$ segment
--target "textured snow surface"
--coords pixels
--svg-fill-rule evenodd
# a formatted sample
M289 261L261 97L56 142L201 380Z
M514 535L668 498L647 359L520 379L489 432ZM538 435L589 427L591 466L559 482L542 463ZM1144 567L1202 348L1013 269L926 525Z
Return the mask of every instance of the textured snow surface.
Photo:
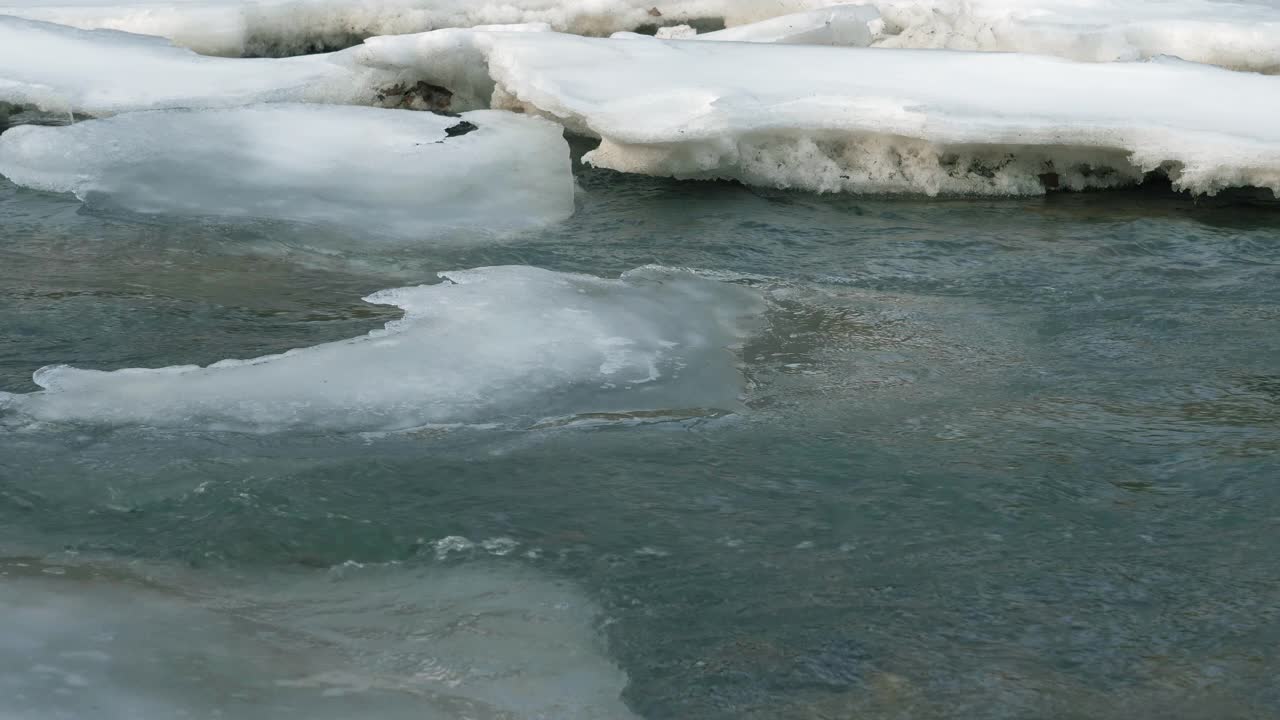
M498 111L479 111L455 118L431 113L356 107L281 103L220 110L134 112L62 127L22 126L0 135L0 174L19 184L45 190L74 193L83 200L106 202L140 212L279 219L344 225L364 231L414 237L442 229L473 228L500 231L560 221L574 212L574 188L569 149L559 125L541 119Z
M421 32L440 28L544 21L558 31L597 35L633 30L646 25L675 25L695 19L720 19L730 28L807 10L827 12L830 0L178 0L0 0L0 12L86 28L108 28L162 36L208 55L287 55L344 47L370 36ZM873 33L838 31L816 42L893 47L1035 52L1091 61L1125 60L1164 55L1235 68L1280 72L1280 3L1270 0L1231 2L1213 0L866 0L861 11L880 14ZM745 32L762 42L776 27Z
M537 720L624 720L634 717L619 699L627 677L606 655L592 625L600 610L573 585L510 564L425 569L350 564L325 571L275 571L269 578L253 572L201 572L155 565L0 557L0 718L30 720L154 720L189 717L247 720L382 718L388 720Z
M1243 185L1280 189L1280 126L1271 120L1280 112L1280 85L1273 77L1172 60L1100 64L1029 55L658 40L608 40L549 33L486 33L451 30L412 36L377 38L352 51L365 62L387 61L422 72L441 85L481 86L476 74L487 56L495 106L521 109L556 119L575 131L603 138L599 148L585 156L590 163L622 171L688 178L723 178L784 188L887 193L1032 194L1053 186L1075 189L1113 186L1140 181L1146 171L1165 170L1178 187L1202 194ZM453 64L435 58L466 58Z
M675 271L643 268L615 280L510 266L443 273L444 283L382 291L367 298L368 302L403 307L406 317L366 336L256 359L224 361L204 368L191 366L106 372L57 366L39 370L34 380L46 390L24 395L0 394L0 414L38 421L74 421L241 430L310 429L345 430L395 430L437 423L530 422L589 413L709 409L736 410L742 381L731 349L752 329L763 302L752 290Z

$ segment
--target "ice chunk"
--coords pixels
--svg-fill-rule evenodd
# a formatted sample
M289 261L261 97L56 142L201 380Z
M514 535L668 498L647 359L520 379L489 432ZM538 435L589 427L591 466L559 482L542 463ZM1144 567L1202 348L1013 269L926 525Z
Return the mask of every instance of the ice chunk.
M523 267L497 267L444 273L441 284L384 291L366 298L369 302L403 307L405 317L363 337L255 359L224 361L204 368L191 366L106 372L57 366L39 370L34 380L46 390L24 395L0 395L0 409L29 421L74 421L243 430L305 429L391 430L437 423L500 422L522 424L574 414L736 408L742 381L730 348L749 332L762 300L753 291L680 272L651 269L633 272L616 281Z
M881 37L884 24L877 9L868 5L846 4L798 13L701 34L688 24L658 28L655 39L731 41L791 44L809 44L866 47ZM646 35L621 30L610 36L615 39L648 39Z
M164 566L100 562L60 565L41 560L0 558L0 717L24 719L156 720L175 717L230 718L241 720L385 718L389 720L525 719L624 720L634 717L620 699L627 677L604 653L592 625L600 610L574 586L513 565L417 569L352 564L326 571L276 570L268 578L259 573L192 572Z
M656 33L656 37L660 39L691 39L697 35L697 30L691 26L687 25L676 25L659 28ZM622 35L635 34L623 32L614 34L615 36Z
M883 31L883 23L877 9L869 5L849 4L782 16L769 20L746 24L696 36L700 40L757 42L789 44L808 44L865 47L871 45Z
M100 115L132 110L180 107L229 107L257 102L286 101L375 104L379 88L393 85L405 79L395 72L354 66L342 55L317 56L271 60L210 58L171 45L164 39L105 30L87 31L0 15L0 104Z
M538 113L603 140L585 159L603 168L684 178L727 178L754 184L814 190L900 193L1031 194L1052 186L1075 189L1116 186L1141 180L1145 172L1164 169L1178 187L1202 194L1243 185L1280 189L1280 126L1270 120L1280 111L1280 86L1273 78L1173 60L1099 64L1028 55L687 41L596 39L549 33L519 35L451 30L415 36L377 38L352 51L372 62L384 54L428 71L435 59L462 45L488 62L495 105Z
M283 219L334 224L410 238L445 229L473 227L501 231L562 220L573 213L574 190L569 151L559 126L545 120L499 111L478 111L458 117L370 108L283 103L222 110L137 112L60 127L18 127L0 136L0 173L18 184L105 201L140 212Z

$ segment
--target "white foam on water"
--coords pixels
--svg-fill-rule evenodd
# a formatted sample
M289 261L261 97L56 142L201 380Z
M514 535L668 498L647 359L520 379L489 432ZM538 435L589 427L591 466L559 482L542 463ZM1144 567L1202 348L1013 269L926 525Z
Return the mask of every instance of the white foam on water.
M558 124L500 111L478 111L459 118L383 109L284 103L223 110L138 112L61 127L22 126L0 135L0 173L18 185L100 199L138 212L279 219L341 225L365 231L416 238L445 228L480 228L499 232L564 220L574 212L574 190L569 149Z
M410 36L375 38L351 52L361 63L387 62L427 74L446 87L453 81L478 89L477 68L487 67L494 105L542 115L603 142L584 159L598 166L621 171L695 179L736 179L750 184L821 191L990 195L1042 194L1046 188L1108 188L1140 181L1147 171L1164 170L1179 189L1211 194L1230 187L1249 186L1280 189L1280 126L1270 121L1280 110L1280 86L1270 77L1173 60L1100 64L1018 54L844 48L728 42L584 38L554 33L519 34L449 30ZM461 67L432 61L445 57L467 57Z
M104 562L55 565L39 560L0 559L0 718L30 720L148 720L179 717L222 717L243 720L376 718L626 720L634 717L619 698L627 676L609 660L594 629L600 610L571 585L512 564L425 569L349 564L327 571L274 571L271 577Z
M680 272L647 267L616 280L511 266L441 273L444 283L384 291L366 298L369 302L403 307L406 317L362 337L249 360L227 360L212 365L102 371L57 366L40 369L34 379L45 390L21 395L0 393L0 411L12 422L79 422L252 431L292 429L347 431L390 430L453 422L529 425L543 418L590 413L627 413L698 409L737 410L743 383L732 348L753 329L763 304L754 291Z

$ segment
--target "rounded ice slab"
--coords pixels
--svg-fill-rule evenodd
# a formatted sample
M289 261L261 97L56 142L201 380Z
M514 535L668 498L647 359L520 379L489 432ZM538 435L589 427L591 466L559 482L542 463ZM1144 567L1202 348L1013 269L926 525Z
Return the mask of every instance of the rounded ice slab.
M502 111L478 111L454 118L428 113L339 106L275 104L224 110L139 112L60 127L22 126L0 135L0 173L19 185L57 192L72 192L83 200L100 199L138 212L276 219L342 225L362 231L416 238L441 229L472 228L501 231L561 221L574 213L574 190L569 149L558 124Z
M470 37L473 48L487 57L495 104L541 114L603 139L586 161L615 170L688 178L726 178L753 184L823 191L947 194L1037 194L1052 186L1074 189L1115 186L1141 181L1145 172L1163 168L1179 188L1203 194L1241 185L1280 189L1280 86L1273 77L1172 60L1099 64L1028 55L689 41L592 39L553 33L518 34L439 31L425 35L374 39L358 50L370 56L417 56L425 69L430 58Z
M521 426L547 418L594 413L738 408L741 379L731 350L750 330L763 302L752 290L675 271L643 269L614 280L511 266L442 273L444 283L378 292L366 300L404 308L406 317L366 336L251 360L227 360L204 368L192 366L106 372L57 366L41 369L34 378L46 390L24 395L0 394L0 413L17 415L20 421L72 421L258 431L284 429L355 430L396 430L440 423L504 423Z
M270 574L194 572L175 568L104 563L64 565L29 559L0 558L0 718L30 720L166 720L179 717L248 720L459 720L626 720L634 717L619 698L628 678L605 654L591 624L601 611L579 591L562 581L509 564L426 569L349 565L322 572L276 570Z

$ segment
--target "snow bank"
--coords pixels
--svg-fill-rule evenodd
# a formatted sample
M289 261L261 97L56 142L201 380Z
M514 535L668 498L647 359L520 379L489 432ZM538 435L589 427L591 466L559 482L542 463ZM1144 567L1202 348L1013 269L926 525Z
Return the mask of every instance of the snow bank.
M280 219L334 224L411 238L454 227L502 231L563 220L574 212L574 190L569 150L558 124L502 111L479 111L458 117L370 108L283 103L222 110L137 112L60 127L20 126L0 136L0 173L15 183L44 190L74 193L83 200L101 200L139 212Z
M174 717L341 720L363 717L408 720L498 719L623 720L634 717L619 698L628 678L601 649L602 643L592 627L600 609L572 585L514 565L413 569L394 566L345 566L325 571L199 572L157 565L76 562L70 565L30 559L0 558L0 717L28 720L155 720Z
M1270 120L1280 111L1280 86L1274 78L1172 60L1100 64L1026 55L656 40L604 40L556 34L481 33L453 30L413 36L377 38L351 51L363 62L393 61L424 72L441 71L432 81L449 86L451 66L434 58L467 57L457 81L472 88L487 56L494 105L541 114L603 141L585 159L607 169L684 178L722 178L783 188L884 193L1033 194L1054 187L1074 189L1109 187L1140 181L1147 171L1164 170L1180 188L1203 194L1244 184L1280 190L1280 126Z
M242 430L311 429L344 430L394 430L436 423L508 422L522 424L585 413L737 408L741 380L730 350L750 328L762 302L752 291L679 272L647 269L613 280L521 267L495 267L443 273L444 283L375 293L368 302L403 307L406 317L366 336L256 359L224 361L204 368L192 366L105 372L57 366L38 370L34 380L46 390L24 395L0 395L0 411L37 421L73 421Z
M671 26L699 19L717 19L730 28L800 12L780 25L741 31L761 42L771 33L796 36L781 26L803 21L805 11L833 12L831 0L178 0L0 0L0 13L88 28L107 28L161 36L205 54L282 56L343 48L371 36L414 33L440 28L542 22L561 32L594 35L633 30L646 25ZM907 48L932 48L1033 52L1089 61L1127 60L1166 55L1233 68L1280 72L1280 6L1273 2L1226 2L1219 0L866 0L845 6L842 12L879 13L869 38L860 30L832 33L816 42Z

